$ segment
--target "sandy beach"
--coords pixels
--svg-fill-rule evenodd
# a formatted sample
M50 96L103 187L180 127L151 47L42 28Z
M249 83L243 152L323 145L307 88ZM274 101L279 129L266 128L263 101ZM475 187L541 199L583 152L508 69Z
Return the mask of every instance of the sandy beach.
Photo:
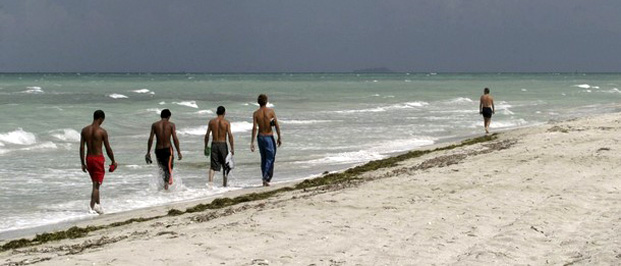
M363 173L346 182L279 193L264 200L252 201L223 208L173 216L165 215L172 209L182 210L199 203L193 202L103 216L95 220L77 223L80 227L108 224L133 218L163 216L155 219L89 232L86 236L2 251L0 257L0 265L334 265L527 265L621 265L621 180L617 177L621 170L621 114L614 113L501 132L495 140L430 153L400 162L396 165ZM246 191L242 193L259 192L279 187Z

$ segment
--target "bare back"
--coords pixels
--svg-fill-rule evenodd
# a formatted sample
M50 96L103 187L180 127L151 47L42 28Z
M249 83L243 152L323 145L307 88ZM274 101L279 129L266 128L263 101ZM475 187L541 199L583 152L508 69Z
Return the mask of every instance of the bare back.
M213 119L209 121L208 127L210 128L213 138L212 142L226 142L226 138L228 134L230 126L230 125L229 121L223 118L219 117Z
M493 97L489 94L485 94L481 96L480 101L480 106L481 108L486 107L493 107Z
M273 135L272 127L271 126L271 121L276 118L275 117L275 113L272 108L262 107L258 109L258 110L254 112L253 117L254 121L258 126L258 133L261 135Z
M166 120L161 120L152 124L152 130L156 137L156 149L159 149L171 147L171 143L170 139L174 131L174 124Z
M103 155L102 146L104 142L105 137L107 133L104 129L98 126L94 125L90 125L83 128L81 133L81 137L87 148L87 155Z

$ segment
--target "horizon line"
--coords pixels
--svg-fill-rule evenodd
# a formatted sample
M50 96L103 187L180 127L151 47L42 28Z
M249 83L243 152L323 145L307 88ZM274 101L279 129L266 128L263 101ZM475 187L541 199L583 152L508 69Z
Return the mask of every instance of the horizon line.
M75 75L88 74L143 74L147 75L152 74L215 74L219 75L234 74L621 74L621 71L617 72L613 71L559 71L477 71L470 72L458 71L384 71L302 71L268 71L264 72L254 71L247 72L243 71L237 72L187 72L181 71L177 72L159 71L129 71L125 72L111 71L86 71L82 72L78 71L60 71L56 72L40 71L14 72L10 71L8 72L0 72L0 75L25 74L71 74Z

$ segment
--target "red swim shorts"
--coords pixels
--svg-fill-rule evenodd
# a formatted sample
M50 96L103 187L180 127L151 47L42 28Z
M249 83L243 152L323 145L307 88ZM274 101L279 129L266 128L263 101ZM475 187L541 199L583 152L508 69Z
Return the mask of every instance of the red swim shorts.
M105 170L105 157L102 155L90 155L86 157L86 165L92 181L97 183L102 184L104 178Z

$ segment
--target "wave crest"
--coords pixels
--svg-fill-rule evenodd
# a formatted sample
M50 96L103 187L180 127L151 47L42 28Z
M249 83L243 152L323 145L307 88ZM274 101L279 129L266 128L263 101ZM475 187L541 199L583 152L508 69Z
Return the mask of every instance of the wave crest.
M35 134L30 132L25 131L21 128L19 128L15 130L10 132L4 133L0 133L0 141L11 144L22 145L32 145L36 143L37 142Z

